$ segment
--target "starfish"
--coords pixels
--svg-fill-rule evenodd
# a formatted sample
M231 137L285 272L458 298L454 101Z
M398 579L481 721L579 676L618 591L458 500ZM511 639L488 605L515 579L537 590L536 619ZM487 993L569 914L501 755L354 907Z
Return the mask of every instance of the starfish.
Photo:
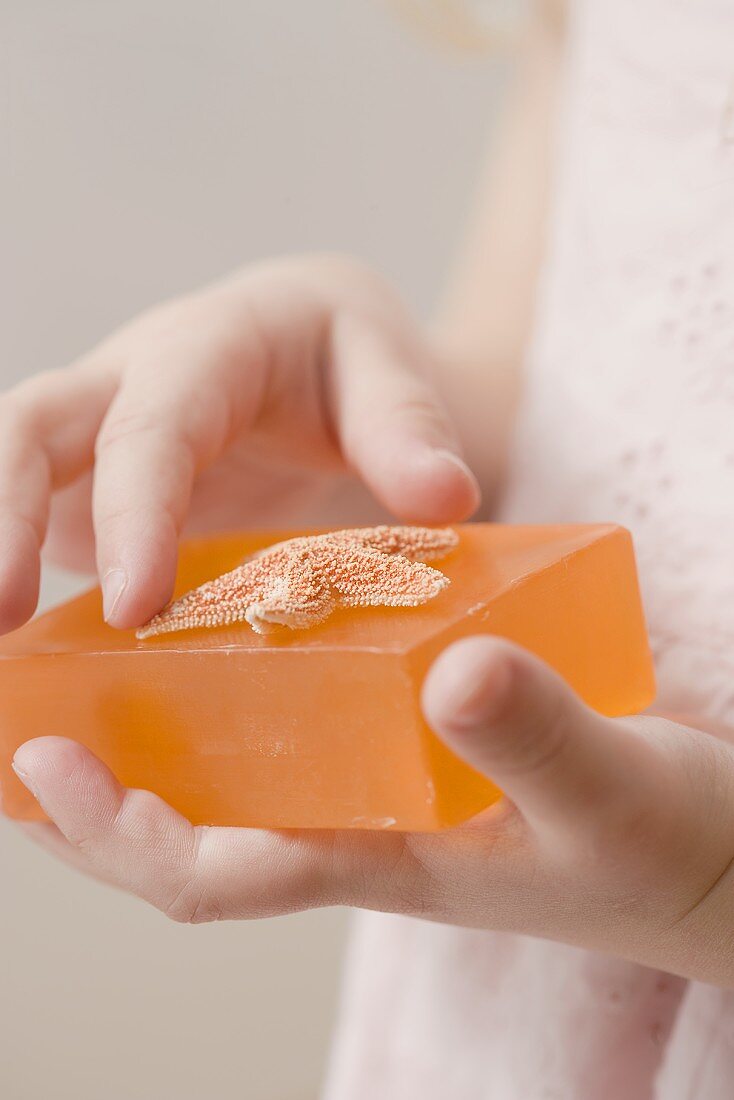
M459 543L454 530L401 526L379 526L370 528L346 529L321 535L297 537L269 547L223 575L204 584L177 599L136 632L138 639L191 628L212 627L245 621L257 632L265 634L284 626L301 630L321 623L338 607L377 606L416 606L429 601L450 583L446 576L423 562L444 556Z

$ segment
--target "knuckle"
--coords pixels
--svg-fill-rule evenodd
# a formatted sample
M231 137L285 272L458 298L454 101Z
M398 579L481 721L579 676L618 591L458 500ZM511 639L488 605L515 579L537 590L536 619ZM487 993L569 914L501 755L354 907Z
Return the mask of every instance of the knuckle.
M388 300L392 301L394 293L375 270L358 258L347 254L331 253L322 257L322 265L325 275L332 281L339 295L351 300L355 294L358 300L368 301L374 305L385 305Z
M358 837L348 842L346 849L340 851L325 881L317 879L318 891L317 898L329 897L339 904L346 904L358 908L378 908L393 912L409 912L415 915L428 910L431 893L432 877L426 863L416 856L415 845L404 835L390 832L380 835L379 843L365 847Z
M132 789L127 791L117 811L112 827L121 832L126 839L135 842L136 846L144 850L159 853L176 850L169 820L165 812L167 808L158 795L146 789Z
M139 314L132 324L131 329L135 346L157 340L165 343L170 339L175 340L182 326L195 323L205 312L212 292L206 288L161 301Z
M497 727L493 732L493 752L499 757L504 768L515 775L526 775L538 773L553 765L566 750L568 742L568 726L570 719L564 698L559 695L548 701L545 712L533 716L532 721L512 722L512 712L504 714L505 721L500 723L500 730L505 736L497 736ZM510 700L508 707L513 706Z
M123 824L128 828L138 828L142 825L149 826L156 818L161 804L159 797L149 790L141 788L127 790L124 799L118 811L117 824Z
M196 830L193 849L186 860L186 868L176 880L172 893L159 907L166 917L176 923L189 924L210 923L222 919L223 911L220 902L211 886L203 861L205 857L204 845L209 831L205 826Z
M196 876L191 876L186 879L183 884L176 889L171 897L161 903L159 908L167 918L175 923L184 924L195 924L217 919L214 915L209 915L213 910L208 910L205 901L205 893L197 881Z
M31 437L35 431L37 423L37 413L32 402L17 388L0 394L0 431L4 441L11 437L23 439Z
M138 439L155 428L148 412L142 409L115 412L106 418L101 427L97 437L95 448L97 457L103 451L121 445L126 446L134 439Z
M643 715L634 716L634 723L635 729L649 741L659 745L664 746L669 739L670 723L668 719L655 715Z
M0 397L0 415L5 422L16 426L20 431L35 434L49 426L57 415L57 402L67 388L71 367L60 370L47 370L41 371L24 380Z
M37 372L17 385L14 391L18 397L32 403L45 396L51 391L56 391L66 374L66 370L45 369Z
M327 250L308 254L295 261L296 266L303 268L309 278L313 278L314 274L340 287L347 285L363 286L367 284L371 287L378 282L382 287L383 281L372 268L359 258L349 253L336 250Z
M618 874L631 884L636 885L639 873L643 881L649 876L651 863L664 848L661 835L662 823L659 815L650 807L631 800L622 798L613 800L598 813L589 817L582 835L575 838L575 852L582 855L595 867L604 866L610 874Z
M98 515L95 520L95 525L98 535L114 534L133 520L137 513L135 509L127 504L119 503L107 506L104 512Z
M191 912L187 923L193 924L212 923L219 921L223 919L223 910L221 905L214 895L211 895L205 890L201 892L196 904Z
M96 511L94 523L98 547L106 549L107 545L111 546L121 537L129 536L131 531L139 532L141 537L151 540L151 545L158 545L165 518L163 513L154 515L141 504L129 500L121 494L121 499L113 503L106 503Z
M153 407L139 406L113 409L100 426L95 443L95 456L98 460L106 454L145 445L151 454L158 456L164 453L183 470L188 466L193 470L198 445L201 440L206 438L207 430L211 431L211 402L207 402L202 408L185 409L182 395L171 394L166 406L167 419L157 415Z

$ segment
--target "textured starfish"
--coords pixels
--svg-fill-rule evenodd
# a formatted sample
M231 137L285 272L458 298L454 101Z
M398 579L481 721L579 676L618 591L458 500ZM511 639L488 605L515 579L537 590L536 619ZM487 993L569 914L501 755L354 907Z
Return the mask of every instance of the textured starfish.
M399 526L380 526L370 528L348 529L317 536L299 537L271 546L229 572L189 592L163 610L137 632L137 638L200 627L213 627L246 620L257 633L268 633L282 626L300 630L323 622L336 607L377 606L417 606L435 597L450 582L442 573L423 562L443 556L456 546L459 540L454 530Z

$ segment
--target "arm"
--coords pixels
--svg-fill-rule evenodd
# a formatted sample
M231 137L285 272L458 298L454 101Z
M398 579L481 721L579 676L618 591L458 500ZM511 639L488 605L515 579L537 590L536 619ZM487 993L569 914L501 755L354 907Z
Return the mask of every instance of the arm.
M476 203L433 327L433 341L438 353L437 384L459 429L469 464L477 475L483 491L483 513L488 513L501 485L513 419L521 387L522 364L532 326L539 269L543 256L551 185L555 123L564 51L564 18L560 6L546 2L520 49L508 101L479 186Z

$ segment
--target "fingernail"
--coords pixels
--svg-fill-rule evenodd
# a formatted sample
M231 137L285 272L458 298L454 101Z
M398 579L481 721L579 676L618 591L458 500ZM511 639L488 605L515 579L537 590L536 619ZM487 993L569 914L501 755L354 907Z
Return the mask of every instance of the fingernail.
M456 723L463 726L472 727L495 720L500 704L504 697L506 687L509 677L506 667L501 665L492 670L492 676L478 677L456 686L453 704L453 716Z
M126 574L121 569L113 568L106 573L102 580L103 606L104 621L109 622L113 616L127 584Z
M36 799L38 797L36 789L31 778L28 774L17 767L14 761L11 764L12 769L20 780L33 795Z
M449 449L439 448L434 451L434 455L440 458L440 460L446 463L450 463L456 470L460 471L466 480L473 488L475 500L475 507L478 506L481 496L481 491L478 480L472 470L462 458L457 454Z
M480 727L496 720L509 691L512 672L509 661L502 655L493 651L483 641L476 645L473 640L466 640L454 646L454 652L449 651L437 659L438 671L441 677L441 689L444 713L450 716L451 726L468 729Z
M444 461L449 462L464 474L468 478L473 482L476 480L474 475L469 467L459 455L445 448L437 448L433 450L433 455Z

